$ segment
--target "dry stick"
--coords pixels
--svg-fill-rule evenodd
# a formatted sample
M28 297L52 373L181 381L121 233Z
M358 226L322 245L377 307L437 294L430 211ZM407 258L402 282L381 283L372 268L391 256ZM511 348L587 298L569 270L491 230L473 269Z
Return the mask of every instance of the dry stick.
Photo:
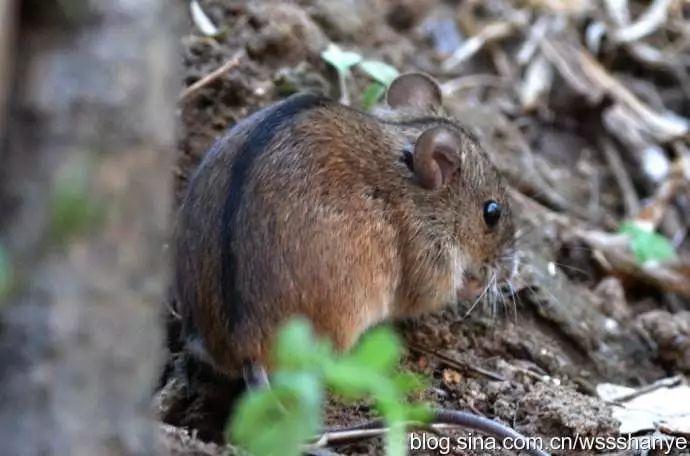
M690 148L682 141L674 141L673 146L674 150L678 158L677 163L678 170L685 176L689 183L684 192L686 195L690 196ZM682 200L678 200L679 206L679 210L686 225L685 232L680 239L675 239L676 245L680 245L682 241L688 234L688 230L690 230L690 210L686 210L688 202L683 203Z
M495 42L487 43L487 49L491 56L495 68L501 77L510 80L515 80L516 76L517 70L510 60L506 52Z
M493 380L500 381L507 381L507 379L498 374L473 365L462 362L442 354L420 346L413 345L408 343L408 348L415 352L428 355L436 358L449 367L455 368L461 370L470 370L485 376Z
M500 441L509 440L524 443L524 451L533 456L549 456L548 453L536 447L528 438L507 426L488 418L467 412L443 409L434 409L431 422L428 426L435 430L450 427L460 427L481 432L500 439ZM354 440L367 439L385 434L389 430L381 420L373 420L362 425L346 429L330 431L321 435L317 442L307 447L308 449L331 444L350 442ZM407 428L411 426L421 428L419 423L405 423Z
M543 199L550 205L558 209L570 212L584 220L590 220L590 215L584 210L559 193L547 180L539 170L534 153L527 140L521 132L513 126L506 124L502 131L517 147L522 152L521 157L526 163L526 169L531 170L529 185L538 191ZM606 216L602 222L608 227L612 227L617 225L610 216Z
M426 425L415 422L405 423L405 427L437 433L442 429L454 427L462 427L472 430L476 430L501 439L509 439L526 443L525 451L534 456L548 456L548 454L540 449L531 447L527 448L528 439L511 428L493 420L477 414L462 411L441 409L434 409L431 423ZM388 428L382 420L373 420L362 424L346 428L329 430L325 432L313 443L305 447L305 451L309 452L329 445L345 443L382 436L388 432ZM409 348L414 351L436 357L451 367L462 369L470 369L495 380L506 381L504 377L497 374L468 364L464 364L449 357L425 348L408 344Z
M594 229L576 219L553 211L515 189L509 187L509 192L513 199L524 206L544 214L549 220L556 223L590 246L596 259L607 269L611 271L633 277L661 290L674 292L686 298L690 298L690 284L682 272L674 269L673 265L669 265L657 263L645 264L638 264L634 258L627 250L628 241L624 235L610 233Z
M679 384L683 381L683 377L680 375L662 379L655 382L637 389L629 393L608 399L606 402L618 404L623 403L661 388L666 388L673 387Z
M492 74L471 74L473 75L464 76L449 80L441 85L441 89L444 96L450 96L460 91L477 87L490 87L500 89L504 89L508 86L509 80Z
M637 221L647 221L654 227L658 226L672 201L680 190L686 186L690 181L685 175L680 157L671 165L671 170L666 178L657 188L651 200L640 212L637 216Z
M609 138L602 138L599 142L600 148L604 154L610 168L622 194L627 217L632 218L639 212L640 208L639 198L636 192L630 176L626 170L618 150Z
M586 50L579 46L566 42L544 40L541 44L541 48L545 55L556 66L564 77L575 90L584 95L591 101L598 102L607 94L616 101L642 129L659 142L663 142L683 138L690 130L690 124L687 119L676 116L672 117L654 109L645 103L629 89L620 82Z
M642 13L638 19L633 23L620 28L611 34L611 38L616 42L630 42L637 41L646 36L651 34L667 22L668 9L672 4L674 0L655 0L646 11Z
M244 51L238 51L234 56L218 68L197 81L183 90L178 98L178 102L183 102L198 92L203 88L210 84L239 65Z
M506 38L515 32L516 28L516 24L508 22L495 22L487 25L476 35L468 39L454 51L455 52L441 64L441 69L446 72L455 70L463 62L470 58L482 49L488 43Z
M376 419L359 425L344 428L327 430L313 443L306 445L307 449L321 448L330 445L339 445L382 436L389 432L389 428L384 421ZM404 422L403 424L406 429L411 432L418 431L426 431L440 436L445 435L439 431L455 427L453 425L442 423L423 424L418 422Z

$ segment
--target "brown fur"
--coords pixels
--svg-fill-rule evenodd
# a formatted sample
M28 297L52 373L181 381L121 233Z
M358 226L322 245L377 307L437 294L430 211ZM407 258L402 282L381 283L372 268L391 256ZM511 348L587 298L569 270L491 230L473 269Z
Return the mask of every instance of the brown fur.
M330 338L341 351L350 348L367 328L387 318L415 315L454 302L462 271L497 261L514 232L502 181L481 148L457 127L463 143L460 170L446 187L432 191L421 188L402 159L402 151L435 122L418 125L396 125L391 119L399 118L400 111L381 120L332 102L296 114L274 137L250 168L235 226L222 226L222 213L231 167L250 127L262 120L262 112L246 120L221 142L202 164L179 211L175 239L177 252L176 275L177 297L190 339L197 337L217 369L236 377L241 364L249 360L268 364L269 347L279 325L292 315L306 315L319 334ZM219 290L222 234L227 229L234 230L232 248L237 261L236 288L242 299L246 317L229 331L222 306L236 306L236 302L224 302ZM489 199L501 201L505 208L504 219L496 231L487 230L482 218L483 202ZM402 117L423 116L418 111Z

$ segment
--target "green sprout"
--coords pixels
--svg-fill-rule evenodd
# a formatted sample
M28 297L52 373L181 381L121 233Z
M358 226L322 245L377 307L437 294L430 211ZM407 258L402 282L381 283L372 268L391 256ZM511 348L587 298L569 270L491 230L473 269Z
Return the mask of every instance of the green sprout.
M354 65L358 64L362 59L361 55L357 53L349 51L343 51L340 47L333 43L331 43L326 50L323 51L321 55L323 59L334 67L338 73L346 75Z
M402 354L401 342L391 329L382 327L370 331L349 354L337 355L329 344L315 338L309 323L302 319L294 319L280 331L274 351L275 371L270 389L248 392L240 401L228 431L231 440L255 455L277 455L296 456L301 454L302 446L317 435L322 425L323 403L326 389L347 399L353 400L369 398L390 429L386 439L387 455L392 456L406 455L406 425L410 422L426 422L430 417L430 411L425 405L408 403L406 396L424 387L424 382L416 375L396 370Z
M362 105L365 110L369 110L382 98L385 93L387 88L399 74L398 70L392 66L380 61L367 60L360 63L359 68L370 76L374 81L364 91L362 95Z
M369 110L382 98L387 88L391 83L399 74L398 70L389 64L375 60L362 60L362 56L357 53L349 51L344 51L335 44L331 43L327 49L321 53L323 59L335 68L338 74L341 97L341 102L345 104L349 104L349 98L346 86L346 81L350 74L353 67L357 66L374 81L366 87L362 94L361 102L364 109Z
M368 111L372 109L375 104L382 98L386 91L386 86L378 82L373 82L367 86L363 92L362 95L361 101L363 109Z
M341 102L344 104L349 104L349 98L346 84L346 80L350 73L351 68L362 60L362 56L357 53L348 51L343 51L340 47L333 43L331 43L326 50L322 52L321 57L336 69L340 88L341 98Z
M670 240L664 236L651 230L646 229L639 224L628 220L621 225L619 232L628 235L630 239L630 246L637 262L641 264L654 261L661 262L677 258L675 250Z
M359 63L359 68L361 69L377 82L387 87L392 83L399 74L398 70L392 66L380 61L366 60Z

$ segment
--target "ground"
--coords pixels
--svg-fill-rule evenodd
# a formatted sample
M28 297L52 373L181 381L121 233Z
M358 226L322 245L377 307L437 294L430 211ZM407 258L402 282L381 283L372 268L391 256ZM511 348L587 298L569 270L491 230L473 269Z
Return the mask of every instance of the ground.
M645 151L655 149L672 165L688 154L682 134L675 133L666 109L687 117L690 112L688 70L653 67L633 55L632 48L604 40L597 52L583 48L586 27L604 14L585 2L547 3L529 11L521 2L435 2L428 0L382 0L268 2L200 1L201 8L222 31L218 36L206 37L189 17L181 37L184 86L190 86L234 58L227 71L179 101L181 128L175 193L178 201L192 172L213 140L244 116L297 90L314 90L341 98L335 71L319 56L329 42L392 65L401 71L420 70L433 74L443 85L448 111L475 132L509 182L519 218L521 268L513 290L500 302L470 310L471 302L414 320L395 323L408 345L403 367L429 377L432 385L420 396L443 407L474 411L534 436L614 436L619 426L610 406L597 396L597 386L604 382L640 388L664 377L690 372L690 293L687 285L690 244L683 234L690 224L690 196L686 182L677 187L658 221L659 230L675 241L681 265L670 272L641 267L620 252L610 237L624 219L645 219L639 207L655 207L665 186L673 185L672 174L658 179ZM331 398L326 421L332 425L358 424L370 415L367 404L345 404ZM181 453L219 454L223 448L195 440L178 428L166 427L166 433L173 436L171 446ZM633 115L640 112L628 94L661 117L662 125L641 140L629 139L650 118ZM453 67L453 52L472 35L488 37L479 50ZM379 454L381 441L367 440L332 450L345 454ZM370 79L356 70L346 89L354 107ZM529 37L545 27L549 42ZM486 32L487 24L508 30L503 34ZM666 39L676 32L672 21L667 24Z

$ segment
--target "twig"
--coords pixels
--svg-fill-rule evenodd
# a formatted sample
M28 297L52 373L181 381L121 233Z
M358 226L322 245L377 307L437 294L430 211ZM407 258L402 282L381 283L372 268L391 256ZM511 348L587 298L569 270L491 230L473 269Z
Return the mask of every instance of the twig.
M470 370L485 376L493 380L500 381L507 381L507 379L501 375L470 364L459 361L442 354L423 347L410 344L408 344L408 348L415 352L432 356L436 358L449 367L461 370Z
M553 380L553 378L547 374L541 374L532 371L526 368L512 364L508 364L512 367L511 368L531 378L540 382L547 383L549 379Z
M553 211L513 188L509 188L509 192L514 200L526 208L542 213L547 219L560 225L563 229L585 242L593 251L593 258L599 261L603 268L611 272L631 277L662 290L676 293L686 298L690 298L690 283L687 278L690 271L690 266L686 263L660 263L652 262L639 264L628 250L629 241L626 235L614 234L590 228L587 224L578 220Z
M636 41L654 32L655 30L666 22L669 5L673 4L673 0L656 0L650 6L635 22L617 30L612 35L612 39L617 42L629 42Z
M482 86L504 89L508 86L510 80L491 74L473 74L449 80L445 82L441 85L442 92L445 96L449 96L459 91Z
M321 448L328 445L339 444L379 437L386 434L389 430L384 421L377 419L362 424L344 428L336 429L328 429L320 435L316 441L306 447L310 449L317 448ZM412 431L418 430L422 430L436 434L440 434L440 430L452 427L454 425L443 423L439 423L425 424L417 422L404 422L404 427Z
M507 22L496 22L486 26L476 35L465 41L461 46L456 49L452 55L441 64L441 69L446 72L455 70L459 65L477 53L488 43L506 38L515 32L518 24Z
M541 44L542 52L554 65L561 73L565 80L578 92L587 97L590 103L600 102L605 94L614 99L630 120L635 123L635 128L660 142L666 142L684 137L690 130L690 120L680 116L654 110L620 82L600 63L588 52L580 46L569 42L544 40Z
M640 211L640 204L638 196L636 192L630 176L626 170L619 152L612 142L608 138L603 138L599 141L599 145L605 157L623 197L623 201L628 219L634 216Z
M522 44L515 57L518 64L522 66L526 65L532 58L539 47L539 43L545 38L551 24L555 20L550 16L542 15L529 27L527 39Z
M369 429L348 429L340 431L331 431L325 432L320 436L316 442L308 445L305 449L307 450L317 448L321 448L329 445L354 441L378 437L387 433L389 429L386 427L377 427Z
M690 298L690 283L688 283L687 274L684 270L688 266L680 264L676 266L653 262L639 264L626 249L628 240L625 236L612 234L594 230L579 230L575 229L574 234L590 245L591 248L599 250L603 254L606 261L602 265L614 272L630 276L662 290L676 293L686 298Z
M524 169L529 171L529 176L523 178L521 184L525 185L536 190L546 203L557 209L570 212L574 215L584 220L590 220L590 214L559 193L547 180L547 179L539 169L534 153L524 136L516 126L506 122L501 130L515 145L521 152L521 158L525 163ZM608 227L613 227L617 225L611 216L607 214L602 214L604 218L601 222Z
M431 430L435 431L451 427L460 427L481 432L504 440L508 439L525 444L525 451L534 456L549 456L546 452L533 446L531 442L524 436L506 425L488 418L467 412L443 409L434 409L432 422L426 425L416 422L401 423L407 429L413 428ZM306 450L322 447L326 445L376 437L385 434L388 430L381 420L374 420L357 427L326 432L317 439L315 443L306 446Z
M656 228L661 221L670 204L680 190L686 187L690 180L686 177L684 167L684 158L680 157L672 164L671 169L666 178L658 187L649 202L640 211L635 219L639 222L647 223L652 228Z
M218 35L219 31L215 25L202 9L197 0L192 0L190 4L190 12L193 21L197 27L204 35L209 36L214 36Z
M239 65L244 53L243 51L238 51L234 56L218 68L197 81L183 90L178 98L178 102L184 102L208 85L212 83Z
M629 401L635 398L656 390L675 386L681 383L683 379L683 377L679 375L662 379L650 384L639 388L632 392L623 394L619 396L607 399L607 402L618 404Z

